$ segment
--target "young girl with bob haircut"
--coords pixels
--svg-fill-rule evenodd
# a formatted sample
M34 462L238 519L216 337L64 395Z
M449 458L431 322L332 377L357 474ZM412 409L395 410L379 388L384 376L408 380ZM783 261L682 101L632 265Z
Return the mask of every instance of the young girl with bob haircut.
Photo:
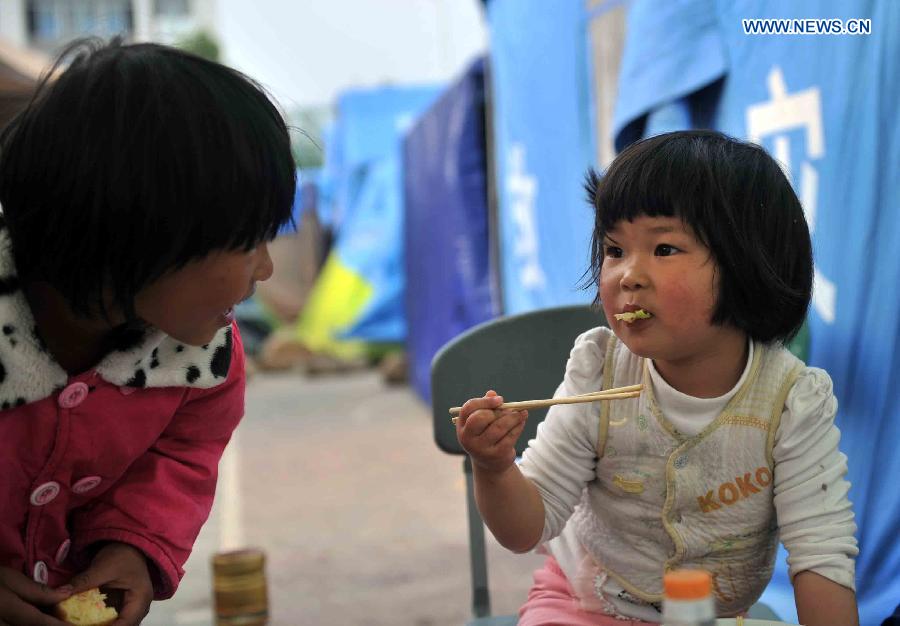
M0 136L0 328L0 465L0 623L61 626L41 609L75 592L101 585L122 592L118 626L138 624L152 601L173 595L194 541L211 508L220 456L244 411L244 356L232 308L273 272L266 244L290 218L296 176L284 118L259 86L232 69L166 46L82 41L65 51L26 108Z
M778 164L763 149L708 130L664 134L635 143L616 157L604 177L589 173L586 187L595 213L591 266L598 299L611 326L592 329L576 339L557 395L565 396L642 383L639 399L553 406L516 466L514 446L526 417L523 412L497 409L503 399L492 391L464 405L456 433L473 460L478 506L487 524L502 545L520 553L540 546L549 555L520 611L520 626L659 623L664 571L690 566L710 571L719 616L741 616L759 598L771 577L779 537L786 547L800 621L808 626L858 623L854 589L855 525L848 494L846 457L838 451L839 433L833 422L837 405L827 373L805 365L782 345L802 327L814 279L810 239L802 208ZM650 317L629 322L615 316L643 309Z

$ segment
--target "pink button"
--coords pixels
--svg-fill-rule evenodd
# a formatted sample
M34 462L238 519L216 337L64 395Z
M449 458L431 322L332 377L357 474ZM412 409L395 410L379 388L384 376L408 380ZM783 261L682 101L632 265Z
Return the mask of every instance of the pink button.
M68 556L70 550L71 544L71 540L67 539L60 544L55 556L55 560L57 564L62 564Z
M30 502L36 506L42 506L47 504L56 498L60 490L60 484L54 481L49 481L37 487L32 493L30 497Z
M33 573L33 577L35 581L41 584L47 584L49 578L47 565L42 561L37 561L34 567Z
M84 401L88 394L88 385L83 382L79 381L71 384L61 391L58 398L58 403L60 407L68 409L76 407Z
M80 479L72 485L72 491L77 494L83 494L95 488L102 480L102 478L98 476L91 476Z

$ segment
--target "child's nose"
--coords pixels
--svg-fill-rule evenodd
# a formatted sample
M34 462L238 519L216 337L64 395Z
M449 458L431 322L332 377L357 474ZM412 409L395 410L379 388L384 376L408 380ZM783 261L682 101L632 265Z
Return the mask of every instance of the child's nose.
M647 286L648 279L642 265L638 259L633 258L625 265L620 281L620 287L624 290L633 290L643 288Z
M258 249L259 259L254 278L258 282L264 281L268 279L272 276L274 269L274 265L266 243L262 243Z

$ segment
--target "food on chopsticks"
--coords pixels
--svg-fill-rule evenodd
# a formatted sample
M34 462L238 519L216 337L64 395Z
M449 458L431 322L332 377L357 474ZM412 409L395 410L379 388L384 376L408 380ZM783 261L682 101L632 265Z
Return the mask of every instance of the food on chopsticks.
M55 616L73 626L107 626L115 621L118 616L116 609L106 605L106 595L97 588L93 588L86 591L73 595L56 605L54 609Z
M632 398L640 396L642 388L641 384L627 386L572 396L538 400L506 402L495 408L500 409L509 409L524 410L544 408L559 404L570 404ZM449 411L450 415L454 416L451 420L454 424L458 422L462 407L452 407Z
M652 317L652 314L643 309L638 309L634 311L614 314L614 317L618 320L623 321L630 324L639 319L648 319Z

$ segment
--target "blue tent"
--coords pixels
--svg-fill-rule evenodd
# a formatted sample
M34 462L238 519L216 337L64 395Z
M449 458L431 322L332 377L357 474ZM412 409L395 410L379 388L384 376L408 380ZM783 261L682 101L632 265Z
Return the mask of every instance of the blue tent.
M345 219L349 219L372 165L383 158L399 156L404 134L417 118L435 99L443 87L439 85L423 85L419 86L387 86L375 88L356 88L343 91L337 99L335 120L327 136L325 169L334 179L334 221L338 229Z
M406 131L441 92L442 86L428 85L349 90L339 97L334 126L329 132L322 178L323 201L330 225L335 231L335 241L307 307L298 321L298 338L312 349L344 354L366 353L364 344L402 343L406 338L406 323L403 297L405 286L403 266L403 173L401 165L402 141ZM339 349L336 345L347 338L357 342L352 350Z
M549 306L591 301L594 293L578 288L589 261L589 245L593 219L582 189L583 176L593 161L594 148L588 75L587 14L583 0L561 0L553 3L551 16L544 0L492 0L486 5L491 39L490 63L497 185L501 285L503 313L513 313Z
M489 259L486 158L484 126L484 77L483 60L472 64L468 69L419 120L407 135L404 148L405 196L406 311L408 322L407 351L410 357L412 384L426 401L430 399L430 365L433 356L444 343L470 327L495 316L499 310Z

